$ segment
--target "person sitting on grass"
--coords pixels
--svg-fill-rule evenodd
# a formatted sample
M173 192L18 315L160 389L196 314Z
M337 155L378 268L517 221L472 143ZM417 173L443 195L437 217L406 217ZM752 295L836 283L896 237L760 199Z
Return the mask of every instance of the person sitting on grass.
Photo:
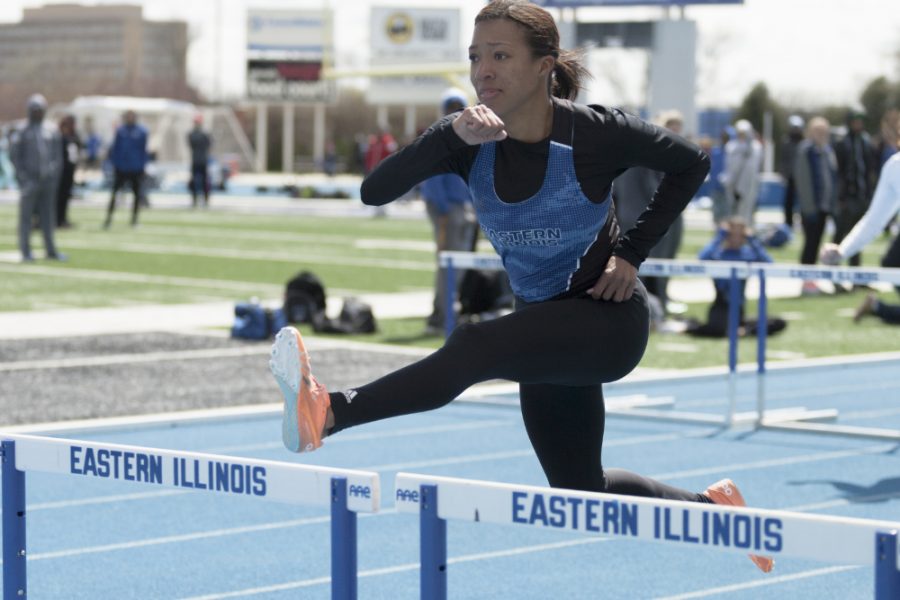
M698 255L701 260L763 262L773 262L762 243L747 226L746 221L741 216L733 216L723 221L714 238ZM727 337L730 306L730 279L718 278L714 280L716 295L713 303L709 309L706 323L690 320L686 330L687 334L699 337ZM745 318L745 292L746 280L738 279L740 307L739 311L738 336L756 336L759 326L758 320ZM766 329L767 336L780 331L787 326L783 319L773 318L767 320Z

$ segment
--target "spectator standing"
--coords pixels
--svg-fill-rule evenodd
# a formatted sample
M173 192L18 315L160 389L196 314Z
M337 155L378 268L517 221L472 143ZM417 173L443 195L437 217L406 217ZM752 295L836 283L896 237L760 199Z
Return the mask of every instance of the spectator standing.
M398 149L398 145L395 139L387 129L382 129L378 134L374 134L369 138L365 154L365 170L366 174L371 173L378 164L388 156Z
M838 185L837 208L835 215L835 230L833 242L840 243L867 210L871 200L877 178L878 164L874 146L864 128L864 114L857 111L850 111L847 117L847 135L837 143L835 149L838 171ZM848 257L848 264L858 267L861 263L861 258L858 253Z
M709 175L710 185L710 195L712 202L713 225L717 226L730 214L724 186L725 176L725 164L726 160L725 149L729 141L736 138L736 133L733 126L729 125L720 132L720 143L711 147L709 151L710 163L710 171Z
M888 222L900 213L900 154L895 153L884 165L869 209L840 244L827 244L823 247L821 257L825 264L839 264L842 259L857 253L880 233ZM881 301L873 294L869 294L856 312L855 320L859 321L862 316L872 314L879 316L885 323L900 324L900 305L891 305ZM900 267L900 234L894 238L881 263L884 267ZM900 294L900 286L895 287Z
M364 158L365 174L367 176L386 158L398 149L398 145L395 139L392 135L386 128L382 128L378 134L374 134L369 137ZM386 215L386 210L384 206L376 206L374 212L374 217L382 217Z
M137 115L132 109L124 113L124 123L117 128L109 154L114 171L114 179L104 227L106 230L110 227L115 206L117 192L125 183L129 183L134 195L134 199L131 223L132 227L137 227L142 194L142 186L145 169L149 158L147 149L148 133L145 127L137 123Z
M828 218L833 217L836 208L837 180L837 160L830 144L830 124L825 118L818 116L811 119L807 127L807 138L798 148L795 160L794 174L795 188L804 236L804 241L800 260L801 264L815 265ZM805 295L816 295L822 293L813 280L803 282L802 293Z
M664 173L640 166L636 166L627 170L614 181L612 194L617 218L622 232L628 232L634 228L639 217L646 209L663 179ZM650 249L649 258L674 259L682 241L684 227L683 216L680 212L663 237ZM659 303L659 315L654 315L651 306L651 319L663 318L668 311L667 277L641 277L647 290ZM678 110L663 111L656 119L656 124L678 135L682 134L684 118Z
M779 160L779 171L785 183L784 210L784 224L793 229L794 221L796 191L794 179L794 166L798 149L804 138L804 119L798 115L791 115L788 120L788 130L781 144Z
M62 146L58 129L47 125L44 121L47 104L46 100L41 94L34 94L27 100L27 122L12 135L11 158L20 192L18 236L22 262L33 262L30 241L33 213L38 213L47 259L64 261L67 257L57 251L54 238L56 197L62 159Z
M879 167L882 171L884 166L891 157L900 150L900 110L894 109L889 109L882 117L880 127L880 138L878 146L879 163Z
M729 141L725 147L724 185L729 214L743 217L749 227L753 224L759 185L759 174L762 167L763 153L762 145L756 138L753 126L749 121L742 119L735 123L736 138Z
M338 161L337 150L334 141L330 140L326 143L322 160L322 170L328 177L332 177L336 174Z
M445 250L474 251L477 233L477 222L471 196L467 184L459 175L452 173L445 173L431 177L420 184L420 193L426 205L426 210L432 224L437 254ZM426 321L426 333L432 335L443 334L446 315L446 270L441 268L438 255L438 269L435 275L433 311ZM468 103L465 94L460 90L453 88L444 92L441 103L442 115L449 115L465 109ZM456 289L459 289L462 273L458 272L456 276Z
M94 128L93 120L90 116L85 119L85 140L84 144L85 158L85 165L89 168L96 168L100 166L100 155L102 148L102 139L97 133Z
M68 209L74 183L75 175L81 152L82 145L76 129L76 120L74 115L65 115L59 124L62 149L62 165L61 174L57 191L56 220L56 226L62 228L69 228L73 225L68 218Z
M4 128L0 128L0 189L6 189L9 185L12 175L12 169L11 164L8 164L9 148L9 132Z
M187 140L191 153L191 175L190 184L192 199L192 208L196 208L198 204L198 197L202 192L204 206L209 207L210 185L208 172L212 140L211 136L202 129L203 119L201 114L194 117L194 123L192 131L187 135Z

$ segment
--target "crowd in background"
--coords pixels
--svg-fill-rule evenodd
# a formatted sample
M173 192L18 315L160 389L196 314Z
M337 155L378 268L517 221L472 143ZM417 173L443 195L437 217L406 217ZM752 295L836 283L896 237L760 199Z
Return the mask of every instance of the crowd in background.
M843 124L832 124L822 115L790 115L784 137L776 143L777 170L783 184L783 225L764 234L756 229L757 200L761 195L765 142L750 120L740 119L722 129L718 142L704 136L696 140L711 157L711 173L698 194L707 197L718 238L739 222L751 242L757 237L774 246L788 242L796 232L802 235L798 260L801 264L814 265L824 243L839 244L867 212L885 163L897 152L900 141L900 111L892 108L881 117L880 130L873 135L864 129L865 114L850 109ZM0 189L17 181L21 197L19 244L23 261L31 261L30 236L32 229L41 229L48 258L63 260L67 257L56 250L53 229L73 227L69 209L79 165L107 170L111 191L104 228L110 228L119 190L129 187L134 198L130 224L137 226L141 206L148 206L146 172L153 155L148 148L148 132L133 111L126 111L107 148L89 120L80 125L72 114L63 115L57 123L45 123L46 101L38 94L29 99L26 119L0 135ZM661 175L645 169L629 169L613 183L617 216L624 232L633 225L646 203L623 201L628 197L651 198ZM193 207L209 206L210 182L208 171L213 141L198 114L185 142L191 153L189 189ZM474 248L472 232L462 236L466 242L452 243L444 223L449 217L447 206L471 207L459 193L450 200L434 192L435 184L429 183L413 191L426 202L439 248ZM348 168L367 174L400 146L387 126L375 133L356 135ZM656 302L659 317L684 310L682 305L668 302L665 278L649 278L644 281ZM657 258L675 258L680 246L683 224L680 218L650 256ZM660 126L682 135L684 119L677 111L666 111L653 120ZM430 333L440 331L444 320L440 290L436 284L435 308L426 325ZM336 174L338 162L334 140L329 140L328 151L318 167L329 176ZM803 295L818 295L824 292L813 280L802 283ZM861 265L860 252L845 258L848 265ZM465 101L465 94L456 90L454 111ZM467 232L474 220L465 218ZM883 266L897 266L889 258Z

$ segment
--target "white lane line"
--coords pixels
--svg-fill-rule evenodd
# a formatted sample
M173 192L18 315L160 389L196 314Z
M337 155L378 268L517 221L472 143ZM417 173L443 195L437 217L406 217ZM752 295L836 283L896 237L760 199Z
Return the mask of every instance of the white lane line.
M332 445L344 443L432 434L439 433L474 430L500 427L515 426L521 423L517 420L491 420L487 421L407 428L372 432L343 434L333 439L329 438L326 443ZM225 446L203 450L208 453L225 454L276 449L283 448L282 441L269 442L252 444Z
M210 424L222 421L243 421L255 419L280 417L283 410L283 401L272 403L203 409L199 409L116 417L111 417L5 426L0 427L1 433L26 433L36 435L47 435L63 437L71 437L77 434L96 433L106 434L111 430L120 433L124 431L130 433L146 428L157 428L178 427L197 423Z
M147 492L91 497L73 500L53 501L49 502L37 503L27 505L27 511L32 512L43 510L65 509L66 508L113 503L136 500L154 499L191 493L189 490L164 490L166 491Z
M225 290L250 293L260 296L276 296L284 292L284 288L273 284L226 280L153 275L74 268L61 268L32 265L25 266L17 265L12 266L0 264L0 272L93 280L132 283L165 285L178 287L199 288L218 290Z
M818 511L841 507L853 504L869 503L880 502L900 498L900 491L866 495L856 495L846 498L838 498L830 500L784 508L783 510L791 512L809 512Z
M683 478L751 470L767 469L773 467L841 459L873 454L877 454L890 452L896 448L896 444L882 444L851 450L808 454L767 460L716 466L712 467L650 475L648 476L655 479L668 479Z
M511 459L534 456L534 450L530 447L524 449L456 456L444 458L398 463L381 464L357 468L364 470L382 472L427 468L459 464L468 464L487 461ZM709 434L708 429L678 433L656 434L652 435L631 437L608 441L604 443L604 448L679 440L688 437L697 437Z
M269 346L256 345L239 347L134 353L37 360L19 361L0 363L0 372L5 372L29 370L74 368L143 363L188 360L209 359L263 355L269 354Z
M779 584L808 578L817 577L858 569L862 567L855 565L848 566L837 566L805 571L788 575L769 577L761 580L706 589L672 596L658 597L657 600L685 600L729 593Z
M448 565L542 552L551 551L571 547L612 541L613 538L588 538L569 541L518 547L505 550L465 555L448 559ZM268 586L185 598L182 600L216 600L257 595L266 593L311 587L331 583L331 577L319 577ZM357 577L362 578L419 570L419 563L408 563L394 566L360 571Z
M192 257L221 258L248 261L283 262L296 264L298 259L298 251L282 251L238 249L228 248L211 248L207 246L165 245L119 242L110 243L82 242L71 240L66 243L67 248L123 252L151 255L179 255ZM302 256L304 264L322 264L420 271L435 271L434 261L417 261L413 260L369 258L357 255L336 256L332 254L313 254L303 251ZM19 272L30 272L24 269L19 265Z
M132 549L165 544L177 543L251 533L255 533L315 524L326 523L330 522L330 516L322 516L239 527L152 538L119 543L69 549L56 551L32 554L28 556L29 561L53 559Z

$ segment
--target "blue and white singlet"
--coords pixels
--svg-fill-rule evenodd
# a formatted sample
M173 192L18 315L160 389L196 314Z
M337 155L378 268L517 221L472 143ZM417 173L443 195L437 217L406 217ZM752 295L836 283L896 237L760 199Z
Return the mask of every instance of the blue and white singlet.
M609 195L602 203L594 203L585 196L576 177L572 147L574 119L569 115L570 127L560 128L570 134L566 144L551 138L545 177L539 191L528 199L515 202L505 202L498 197L494 183L496 142L481 145L469 175L469 185L481 228L501 258L516 296L528 302L543 301L569 291L573 274L578 270L582 258L596 240L601 229L606 223L611 201ZM555 110L554 118L567 113Z

